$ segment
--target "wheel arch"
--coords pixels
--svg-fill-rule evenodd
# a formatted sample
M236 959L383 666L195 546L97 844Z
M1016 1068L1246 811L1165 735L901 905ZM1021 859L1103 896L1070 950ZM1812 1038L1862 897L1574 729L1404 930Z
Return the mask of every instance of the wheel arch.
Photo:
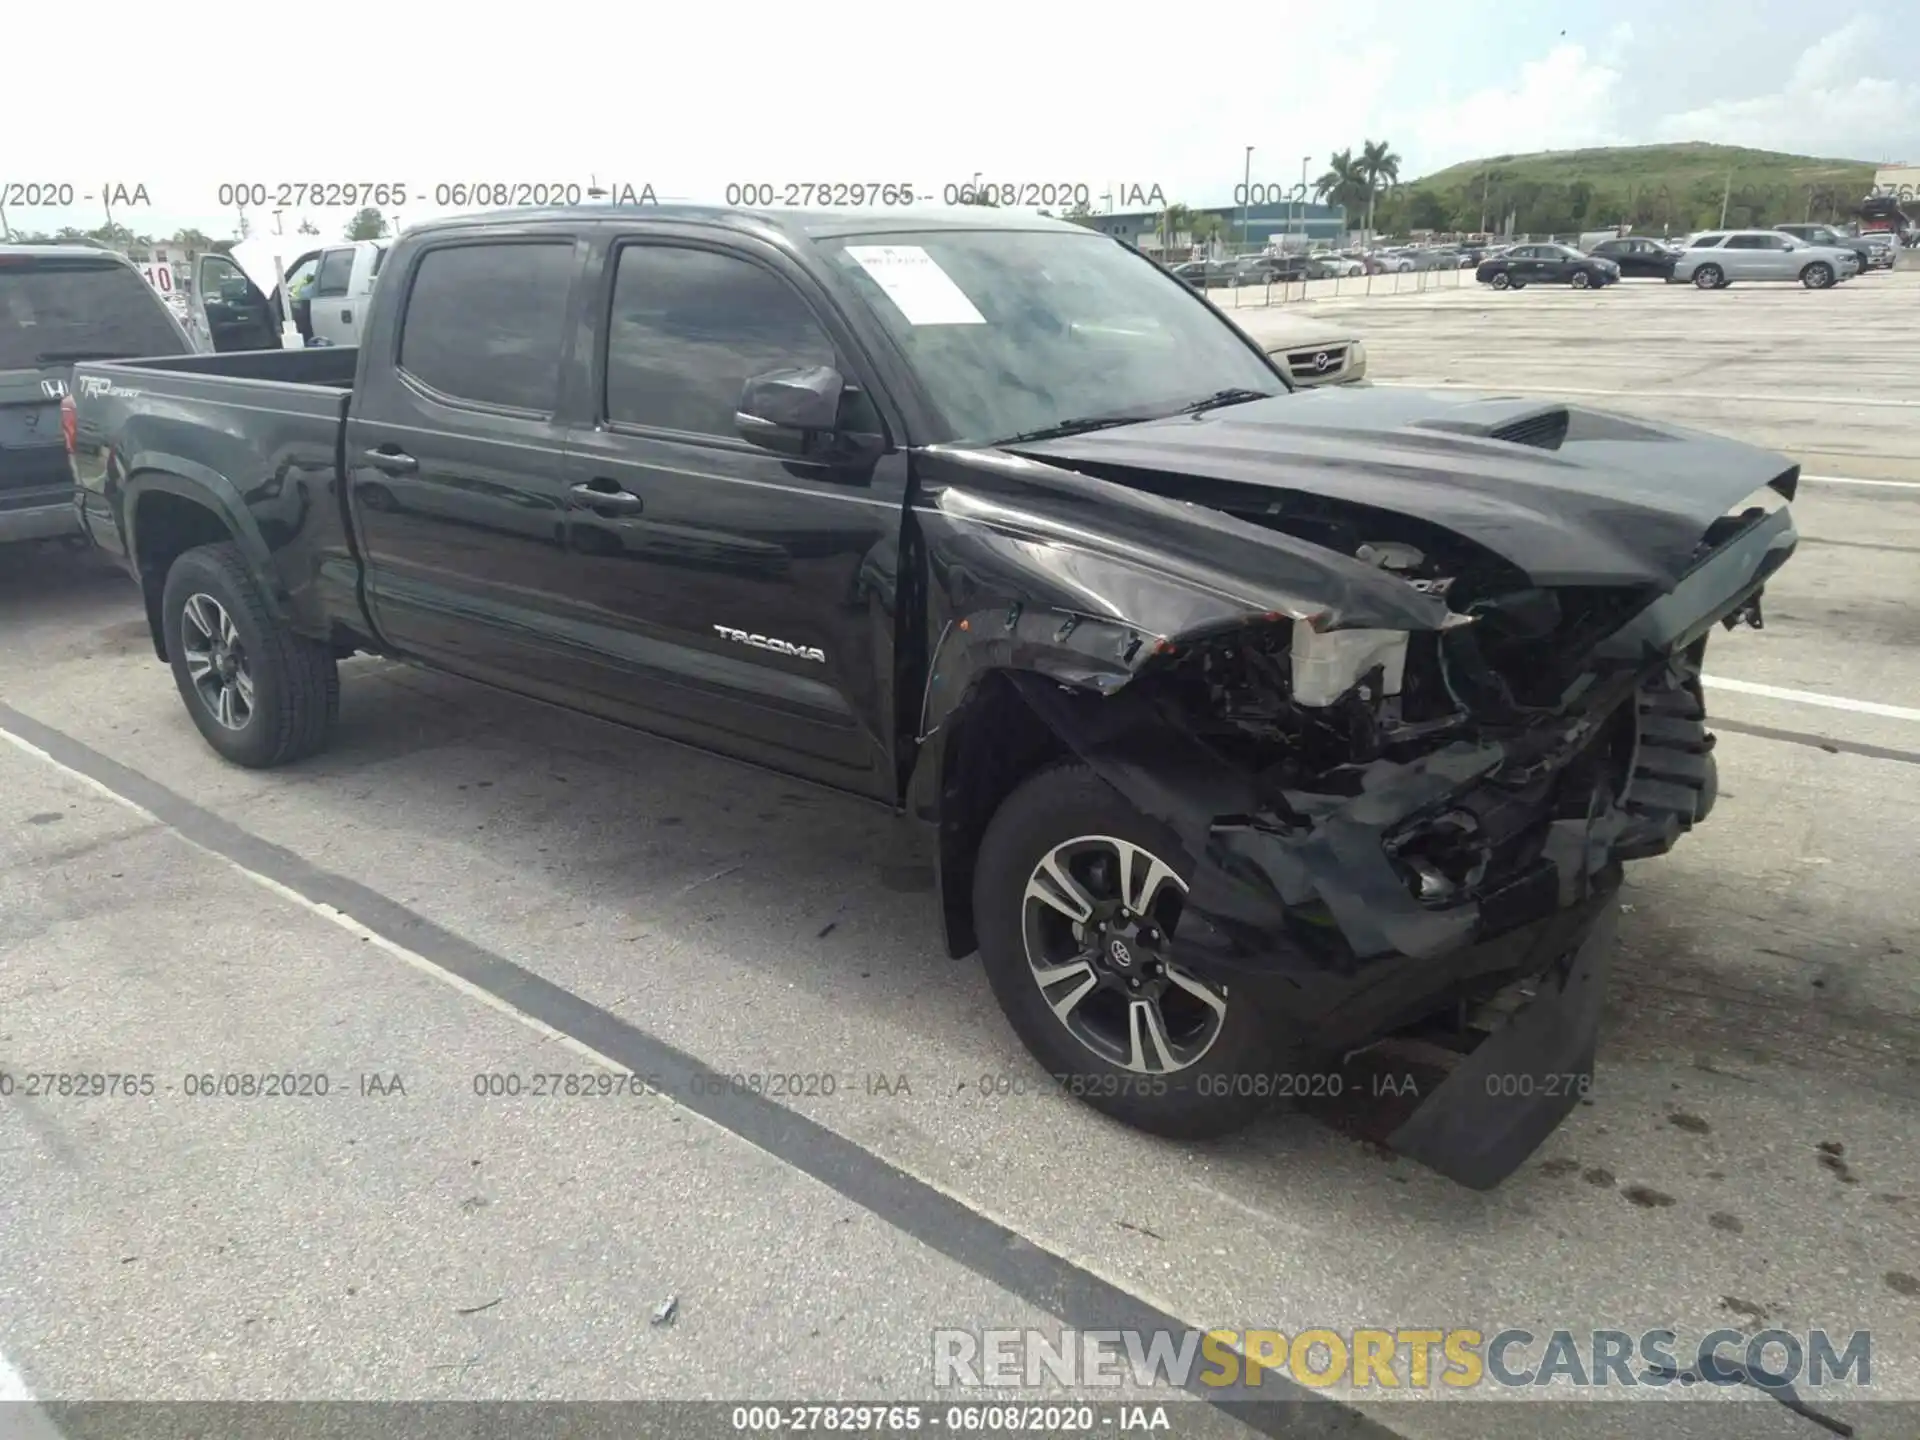
M194 475L192 462L177 461L177 470L154 465L130 471L122 490L128 554L138 575L156 657L168 661L161 605L167 574L179 555L204 544L236 543L275 620L285 620L287 611L263 538L232 487L212 473Z
M997 666L978 673L924 744L909 795L909 810L934 825L936 838L934 860L945 941L950 955L959 959L978 947L972 901L974 876L981 842L994 813L1022 781L1048 764L1073 754L1069 744L1028 700L1021 677L1045 680L1030 673Z

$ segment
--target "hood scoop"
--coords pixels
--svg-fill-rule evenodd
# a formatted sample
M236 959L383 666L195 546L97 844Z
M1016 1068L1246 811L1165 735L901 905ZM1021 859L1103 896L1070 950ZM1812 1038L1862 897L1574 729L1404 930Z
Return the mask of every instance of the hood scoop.
M1479 437L1556 452L1567 438L1571 425L1571 412L1563 405L1553 405L1533 410L1491 426L1468 419L1445 417L1412 422L1419 428Z
M1491 439L1547 450L1558 450L1567 437L1571 418L1569 410L1563 406L1557 406L1537 413L1507 422L1490 430L1488 434Z

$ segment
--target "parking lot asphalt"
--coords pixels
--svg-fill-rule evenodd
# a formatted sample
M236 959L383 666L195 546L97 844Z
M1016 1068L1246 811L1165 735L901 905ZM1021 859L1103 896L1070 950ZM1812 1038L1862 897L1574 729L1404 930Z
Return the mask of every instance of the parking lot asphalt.
M1920 288L1906 272L1818 293L1757 285L1713 293L1631 283L1597 294L1455 290L1309 302L1364 334L1378 382L1520 389L1722 430L1789 450L1812 472L1909 484L1805 483L1796 506L1804 544L1768 592L1766 630L1717 634L1708 653L1723 786L1716 814L1670 857L1631 866L1595 1091L1524 1169L1495 1193L1471 1194L1365 1141L1366 1120L1283 1113L1228 1141L1187 1146L1130 1133L1048 1089L999 1016L977 964L944 957L925 875L902 866L871 813L805 787L460 682L364 658L344 666L343 726L327 755L276 774L227 767L202 744L151 649L131 582L89 557L34 552L0 564L0 1070L152 1076L154 1093L115 1099L0 1098L0 1358L41 1398L934 1398L930 1332L941 1326L1454 1327L1871 1330L1877 1392L1920 1402L1920 886L1920 463L1900 454L1920 417L1920 367L1900 364ZM1399 1392L1357 1394L1344 1435L1819 1435L1810 1422L1748 1389L1659 1405L1514 1408ZM602 1056L672 1084L689 1056L722 1073L799 1077L779 1099L489 1095L543 1073L608 1074ZM195 1097L200 1075L325 1075L328 1095ZM1914 1434L1914 1409L1834 1406L1870 1437Z
M1900 269L1858 277L1824 292L1786 284L1737 284L1716 292L1634 278L1594 292L1549 285L1502 292L1473 283L1471 273L1374 277L1372 294L1353 281L1308 286L1306 299L1268 305L1257 292L1220 292L1216 302L1255 337L1280 336L1293 318L1350 327L1367 344L1370 376L1375 382L1483 389L1572 400L1735 435L1793 454L1809 471L1872 478L1920 478L1920 364L1915 357L1915 317L1920 314L1920 264L1903 253Z

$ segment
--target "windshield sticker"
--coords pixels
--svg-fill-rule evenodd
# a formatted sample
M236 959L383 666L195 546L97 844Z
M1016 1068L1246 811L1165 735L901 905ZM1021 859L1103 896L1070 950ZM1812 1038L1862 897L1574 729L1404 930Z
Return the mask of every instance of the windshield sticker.
M985 319L956 283L921 246L878 245L874 246L846 246L846 251L880 286L913 326L987 323Z

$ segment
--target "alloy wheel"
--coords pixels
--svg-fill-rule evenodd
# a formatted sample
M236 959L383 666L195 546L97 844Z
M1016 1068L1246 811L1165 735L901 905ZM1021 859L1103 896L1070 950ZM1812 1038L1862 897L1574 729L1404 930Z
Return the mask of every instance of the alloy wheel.
M1022 913L1023 939L1033 978L1050 1010L1081 1045L1112 1065L1137 1073L1159 1075L1184 1070L1202 1059L1220 1036L1228 1001L1227 988L1201 980L1170 960L1172 938L1188 888L1168 864L1143 847L1112 836L1088 834L1055 845L1034 867L1025 890Z
M181 645L188 676L198 698L221 726L236 731L245 729L254 712L254 684L245 646L227 610L214 597L198 591L187 599L182 609Z

